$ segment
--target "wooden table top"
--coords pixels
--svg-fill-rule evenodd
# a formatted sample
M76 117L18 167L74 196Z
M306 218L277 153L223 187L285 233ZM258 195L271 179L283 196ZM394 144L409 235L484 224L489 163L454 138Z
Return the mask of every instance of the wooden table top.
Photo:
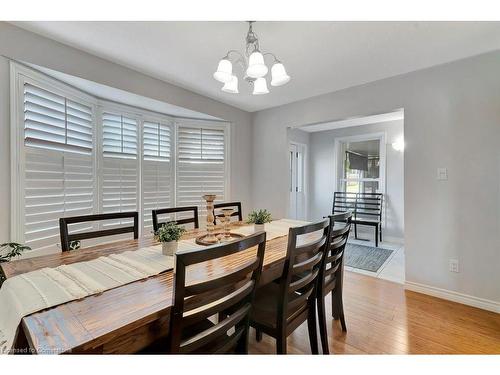
M90 352L95 353L131 353L140 350L159 338L167 335L173 294L173 272L171 270L161 274L78 300L70 302L24 317L21 323L25 338L18 338L18 342L25 343L36 353ZM4 263L1 266L7 278L45 267L56 267L62 264L68 264L90 260L102 256L159 244L152 238L119 241L78 250ZM265 284L280 276L282 272L288 239L284 236L267 241L261 283ZM194 273L196 278L191 281L202 280L215 274L222 269L244 263L251 256L248 251L218 260L216 264L204 264ZM202 230L191 230L183 238L193 238L200 234Z

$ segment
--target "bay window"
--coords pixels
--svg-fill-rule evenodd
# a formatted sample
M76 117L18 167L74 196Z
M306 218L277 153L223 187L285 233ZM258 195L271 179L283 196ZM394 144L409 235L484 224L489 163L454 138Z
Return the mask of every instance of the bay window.
M59 242L59 217L126 211L141 211L141 233L148 235L152 231L151 209L198 204L202 216L204 207L201 195L208 192L217 194L219 200L228 199L228 122L177 118L99 99L24 66L12 62L11 68L12 98L12 240L25 243L35 249L57 250ZM94 224L83 223L72 230L90 230ZM114 222L100 225L108 227L122 223Z

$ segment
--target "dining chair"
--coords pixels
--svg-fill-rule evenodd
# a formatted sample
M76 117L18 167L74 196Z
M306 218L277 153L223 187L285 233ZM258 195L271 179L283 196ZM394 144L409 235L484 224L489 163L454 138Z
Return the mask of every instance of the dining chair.
M133 233L133 238L138 239L138 212L132 211L130 212L121 212L101 214L68 217L60 218L59 220L61 247L63 251L70 251L70 242L94 238L117 235L127 233ZM68 226L74 224L95 221L117 220L120 219L133 219L133 226L123 226L107 229L85 232L78 231L78 232L70 234Z
M250 325L256 329L257 341L262 340L262 333L266 333L276 339L277 349L277 354L287 354L287 337L307 319L311 350L313 354L318 354L318 347L316 327L316 286L326 241L329 221L326 219L319 222L289 229L287 252L282 275L279 279L257 289ZM315 232L320 232L312 240L300 245L299 236L309 235Z
M332 303L332 315L335 320L340 319L342 330L347 332L343 308L343 300L342 296L343 288L344 258L344 251L349 235L352 217L352 212L345 212L329 216L329 224L327 240L318 279L317 298L318 316L321 342L323 354L329 354L328 337L326 323L325 298L331 291Z
M188 206L184 207L179 207L159 209L152 210L152 214L153 228L155 234L159 228L167 222L158 222L158 216L168 214L186 212L193 212L193 217L184 218L176 220L168 220L170 221L174 221L178 224L186 224L193 223L195 229L199 228L198 210L198 206Z
M216 212L217 209L228 208L233 208L234 210L235 211L231 214L231 218L232 217L238 216L238 220L241 221L243 220L242 213L242 209L241 202L226 202L222 203L214 204L214 224L217 224L217 219L225 216L221 213Z
M266 232L258 232L241 240L220 245L180 252L176 255L176 267L174 277L174 302L170 323L169 353L185 354L189 353L206 354L211 353L216 354L229 353L248 354L249 317L256 287L261 275L266 242ZM230 255L248 251L254 250L250 258L233 266L224 267L224 272L208 276L207 280L196 283L186 283L192 270L194 275L197 271L196 265L201 263L218 261L222 258ZM215 324L207 318L223 313L224 318Z

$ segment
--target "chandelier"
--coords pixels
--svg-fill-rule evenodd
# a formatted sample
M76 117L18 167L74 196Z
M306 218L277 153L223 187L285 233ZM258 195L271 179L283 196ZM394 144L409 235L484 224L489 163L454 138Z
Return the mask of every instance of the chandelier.
M284 65L278 60L274 54L267 52L263 54L260 50L258 36L253 32L252 25L254 21L249 21L249 29L246 38L246 45L245 56L236 50L229 50L227 53L219 62L217 70L213 76L216 80L224 84L222 91L229 93L239 93L238 88L238 78L233 72L233 63L242 67L244 74L243 79L253 86L253 95L259 95L269 93L265 76L268 72L268 68L265 63L264 56L271 56L273 59L273 64L271 68L271 86L282 86L290 81L290 76L287 75Z

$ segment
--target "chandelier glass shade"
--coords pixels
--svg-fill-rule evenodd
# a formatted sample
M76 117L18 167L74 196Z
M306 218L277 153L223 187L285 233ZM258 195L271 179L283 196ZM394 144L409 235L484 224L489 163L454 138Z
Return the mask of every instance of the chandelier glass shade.
M272 66L271 71L272 76L271 85L274 86L281 86L289 82L291 77L287 75L284 65L281 63L276 63Z
M269 69L265 62L265 57L270 56L274 59L272 63L271 74L271 86L275 87L284 85L290 81L290 76L288 75L282 62L278 60L274 54L266 52L262 53L259 46L259 41L252 28L252 21L249 21L249 29L246 38L246 46L245 53L243 54L235 50L228 51L225 57L220 60L216 71L213 75L214 79L224 84L221 91L229 93L239 93L238 84L238 78L233 70L233 67L241 67L243 78L246 82L253 86L253 95L260 95L269 93L265 76L268 74Z
M226 59L221 59L218 65L217 71L213 75L216 80L220 82L225 83L230 82L232 79L232 64L230 60Z
M268 67L265 64L263 54L257 51L250 54L249 60L248 67L246 71L247 76L254 78L260 78L266 75L268 71Z
M260 77L255 80L254 85L253 95L260 95L269 93L269 91L267 87L267 83L265 79L266 78Z
M238 78L236 75L232 75L232 79L230 81L226 82L222 88L222 91L229 93L239 93L238 88Z

